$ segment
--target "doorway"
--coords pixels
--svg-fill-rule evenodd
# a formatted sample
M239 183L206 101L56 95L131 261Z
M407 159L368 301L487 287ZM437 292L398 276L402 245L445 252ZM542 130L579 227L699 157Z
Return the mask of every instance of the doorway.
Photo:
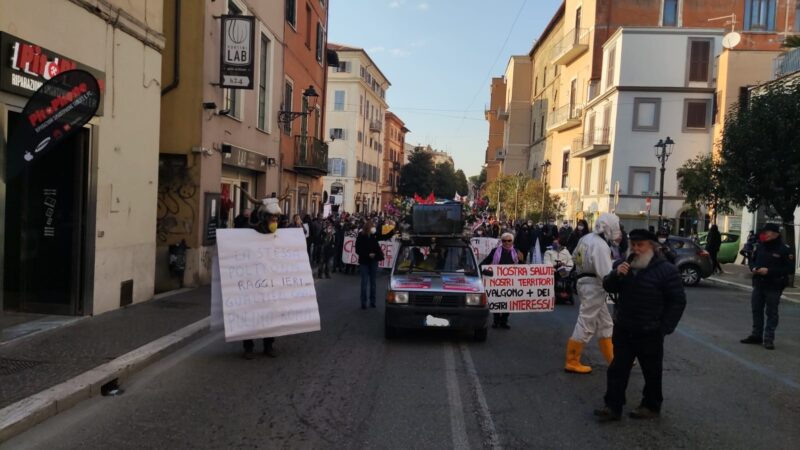
M86 261L85 254L89 177L90 131L84 128L41 157L37 162L6 182L5 238L3 268L3 309L45 314L76 315L83 314L83 296ZM8 142L22 117L19 113L8 112ZM7 148L7 155L20 149Z

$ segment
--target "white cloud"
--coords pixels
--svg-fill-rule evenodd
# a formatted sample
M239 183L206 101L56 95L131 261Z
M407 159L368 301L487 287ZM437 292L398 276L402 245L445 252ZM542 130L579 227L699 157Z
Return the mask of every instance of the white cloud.
M405 57L410 55L410 52L406 50L399 48L394 48L389 50L391 55L395 57Z
M385 51L386 49L387 48L380 46L376 46L378 47L374 47L367 49L368 54L369 53L381 53Z
M389 3L389 8L398 8L402 6L406 3L407 0L394 0Z
M426 11L429 9L429 5L427 2L423 2L418 4L417 9L421 10L422 11Z
M423 47L427 45L427 42L424 40L416 40L414 41L413 41L408 45L412 48L418 48Z

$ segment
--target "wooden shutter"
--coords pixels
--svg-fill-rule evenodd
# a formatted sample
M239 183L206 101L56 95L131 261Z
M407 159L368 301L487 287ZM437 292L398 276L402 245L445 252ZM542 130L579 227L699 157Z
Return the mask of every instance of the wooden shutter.
M701 41L691 41L690 60L689 81L694 82L707 82L709 78L710 48L710 41Z

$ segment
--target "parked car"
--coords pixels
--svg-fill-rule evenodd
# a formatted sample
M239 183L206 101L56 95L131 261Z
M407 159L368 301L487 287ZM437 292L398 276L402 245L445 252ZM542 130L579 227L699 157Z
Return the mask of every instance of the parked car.
M721 243L720 250L717 256L717 258L720 264L732 263L735 262L741 247L740 239L741 239L740 235L731 233L721 233ZM701 248L705 248L707 241L707 232L698 233L698 243Z
M678 236L669 236L667 242L676 254L676 259L675 264L681 275L684 286L693 286L698 284L702 278L708 278L712 273L712 266L710 254L691 239Z

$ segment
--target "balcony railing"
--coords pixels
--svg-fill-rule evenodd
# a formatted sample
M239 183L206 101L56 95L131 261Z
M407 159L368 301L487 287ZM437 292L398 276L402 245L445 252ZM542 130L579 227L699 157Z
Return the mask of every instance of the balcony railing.
M569 30L553 47L550 54L552 63L562 65L570 63L580 55L588 50L589 46L589 39L590 33L588 29L582 28Z
M382 122L378 121L370 121L369 127L370 131L378 132L382 132L383 126Z
M800 71L800 48L796 48L786 52L776 58L773 64L773 73L775 79L792 73Z
M295 160L294 169L300 173L313 176L323 176L328 174L328 144L312 136L295 136Z
M582 105L565 105L549 113L547 121L547 131L559 131L571 128L580 125L582 113Z
M573 156L578 157L590 157L610 150L612 131L610 127L601 127L587 130L579 140L581 141L573 143Z

